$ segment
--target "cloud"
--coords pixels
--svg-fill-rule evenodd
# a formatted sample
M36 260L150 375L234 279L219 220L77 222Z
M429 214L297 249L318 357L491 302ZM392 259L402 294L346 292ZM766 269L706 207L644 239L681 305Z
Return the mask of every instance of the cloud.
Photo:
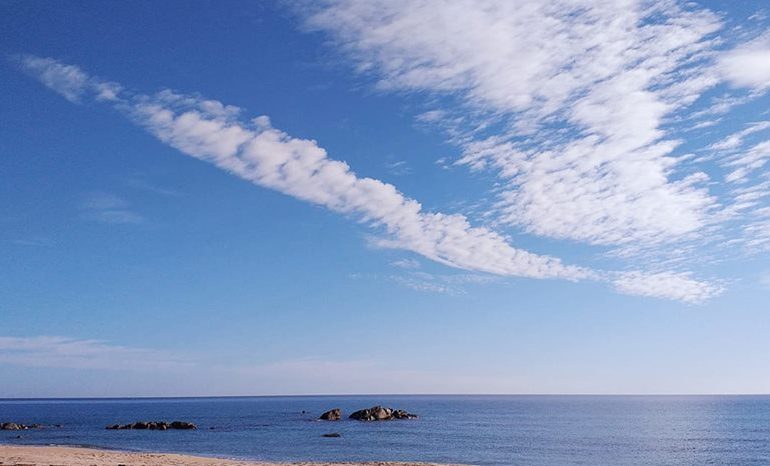
M88 195L86 199L81 203L81 216L85 219L108 224L139 224L145 221L144 217L130 209L130 204L122 198L108 193L96 192Z
M512 379L474 374L448 374L444 371L427 371L392 367L372 359L340 360L310 356L249 365L212 365L198 355L188 354L178 355L153 349L121 346L99 340L54 336L30 336L24 337L0 336L0 365L34 368L50 368L64 371L57 386L40 387L21 376L0 383L0 396L19 397L35 393L40 397L119 396L187 396L281 394L438 393L506 391ZM158 383L148 383L145 377L137 377L137 373L146 374Z
M23 56L19 58L24 68L38 79L45 85L61 95L71 102L79 102L81 96L89 79L90 78L77 67L60 63L50 58L43 58L31 56Z
M714 143L710 147L711 149L717 151L732 151L742 146L746 137L755 133L763 131L770 128L770 121L760 121L747 125L747 127L742 130L732 134Z
M416 269L420 268L420 262L414 259L401 259L391 262L393 266L405 269Z
M770 141L764 141L755 145L747 150L728 159L725 165L734 169L726 177L726 181L731 182L744 182L748 180L748 176L753 172L758 170L765 166L770 157Z
M494 170L504 185L499 191L499 221L537 235L604 245L675 240L703 229L717 203L704 186L707 177L698 172L673 180L678 161L670 155L679 142L668 138L662 127L665 117L695 101L703 91L717 84L719 78L705 68L698 54L706 56L712 42L708 37L722 27L719 18L706 10L680 7L674 2L600 1L521 2L495 1L371 1L336 0L326 2L304 14L308 28L329 32L358 64L358 69L376 76L382 89L424 91L459 98L459 109L449 118L452 108L419 114L419 121L443 123L468 112L477 119L462 118L449 132L452 141L464 151L457 163L475 170Z
M188 366L190 362L167 353L154 350L113 345L99 340L78 339L56 336L16 337L0 336L0 363L28 367L40 367L78 369L96 369L147 370L168 369Z
M424 211L420 203L403 195L392 185L376 179L356 175L345 162L329 158L326 152L316 141L293 137L273 127L266 115L244 121L240 108L194 95L183 95L167 90L150 95L127 92L118 85L110 83L115 92L108 100L117 109L162 141L183 153L207 162L250 182L355 218L374 229L379 234L374 244L380 247L408 250L445 265L465 270L513 277L579 279L602 279L605 274L582 267L564 264L559 258L537 254L512 246L503 235L488 228L475 226L463 215ZM104 221L131 222L137 219L130 216L125 201L107 196L90 200L84 207ZM88 77L80 92L81 98L103 99L104 82ZM54 61L46 61L51 68L27 68L44 77L65 69L68 74L72 71ZM689 186L693 181L683 180L680 185Z
M464 216L423 211L419 203L402 195L394 186L372 178L358 177L346 163L328 158L325 150L314 141L292 137L273 127L265 115L245 122L239 120L241 109L196 96L182 95L166 90L153 95L122 93L115 105L160 140L186 154L213 164L235 175L254 183L330 209L337 212L353 215L384 233L383 238L376 243L381 246L409 250L450 266L515 276L576 279L590 276L590 271L579 267L565 265L555 258L535 254L510 246L501 235L485 228L472 226ZM65 69L56 62L45 62L52 64L50 69L29 69L44 76ZM87 86L92 92L101 88L100 83L89 77ZM119 206L102 204L90 206L98 210L108 211Z
M764 90L770 87L770 34L766 34L747 43L739 45L721 57L719 61L719 68L729 82L736 86Z
M28 55L21 55L16 57L22 68L52 90L58 93L71 102L78 103L85 93L92 92L92 97L98 100L114 100L116 96L121 90L118 84L91 77L86 74L76 66L61 63L51 58Z
M659 298L674 299L690 303L701 303L722 293L723 289L720 285L698 281L693 279L686 273L663 272L655 273L625 272L618 275L613 281L615 287L620 293Z
M456 295L465 294L464 290L456 286L452 286L429 279L425 279L417 276L406 276L392 275L388 278L397 284L415 291L441 294Z
M400 161L389 162L384 165L390 174L397 176L402 176L409 175L413 173L412 169L406 161Z

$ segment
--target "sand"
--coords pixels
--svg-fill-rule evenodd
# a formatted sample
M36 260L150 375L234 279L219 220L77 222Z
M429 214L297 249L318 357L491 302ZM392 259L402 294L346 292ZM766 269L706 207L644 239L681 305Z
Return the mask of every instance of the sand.
M240 461L182 455L176 454L127 452L87 448L55 446L30 446L0 445L0 466L117 466L121 465L130 466L275 466L280 464L284 465L329 466L351 466L356 465L365 466L429 466L429 463L383 462L349 463L272 463Z

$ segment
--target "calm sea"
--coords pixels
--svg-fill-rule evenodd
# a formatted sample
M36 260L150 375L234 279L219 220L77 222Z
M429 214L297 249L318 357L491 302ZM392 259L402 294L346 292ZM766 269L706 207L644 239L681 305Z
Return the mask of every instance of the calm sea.
M366 396L362 397L262 397L228 398L65 400L0 400L0 422L62 424L62 428L22 431L0 431L0 443L82 445L133 450L174 452L236 458L283 461L314 460L411 460L431 462L456 462L479 465L644 464L770 464L770 396ZM314 420L321 412L338 406L348 413L377 403L420 414L419 420L366 423L354 421L324 422ZM154 431L104 430L107 424L133 422L139 420L186 420L199 424L197 431ZM340 438L323 438L322 433L340 432Z

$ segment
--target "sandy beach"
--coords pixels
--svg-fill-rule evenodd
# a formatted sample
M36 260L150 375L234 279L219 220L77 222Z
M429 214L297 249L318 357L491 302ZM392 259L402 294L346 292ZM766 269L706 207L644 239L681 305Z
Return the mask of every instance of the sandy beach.
M339 466L441 466L434 463L393 462L327 463L302 462L298 463L273 463L242 461L162 453L128 452L76 447L50 446L28 446L0 445L0 465L7 466L117 466L121 465L130 466L274 466L278 465Z

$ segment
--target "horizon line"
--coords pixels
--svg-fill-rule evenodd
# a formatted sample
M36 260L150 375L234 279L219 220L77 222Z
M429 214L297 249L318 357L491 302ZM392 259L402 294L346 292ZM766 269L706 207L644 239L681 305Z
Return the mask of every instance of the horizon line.
M612 394L590 393L472 393L393 393L375 394L370 393L366 394L273 394L251 395L191 395L169 396L68 396L58 397L54 396L48 397L0 397L0 402L13 401L46 401L59 400L63 401L92 400L122 400L197 399L246 398L299 398L322 397L334 398L341 397L396 397L400 396L421 397L455 397L459 396L468 397L678 397L719 397L738 396L743 397L770 396L770 393L652 393L648 394L640 393L616 393Z

